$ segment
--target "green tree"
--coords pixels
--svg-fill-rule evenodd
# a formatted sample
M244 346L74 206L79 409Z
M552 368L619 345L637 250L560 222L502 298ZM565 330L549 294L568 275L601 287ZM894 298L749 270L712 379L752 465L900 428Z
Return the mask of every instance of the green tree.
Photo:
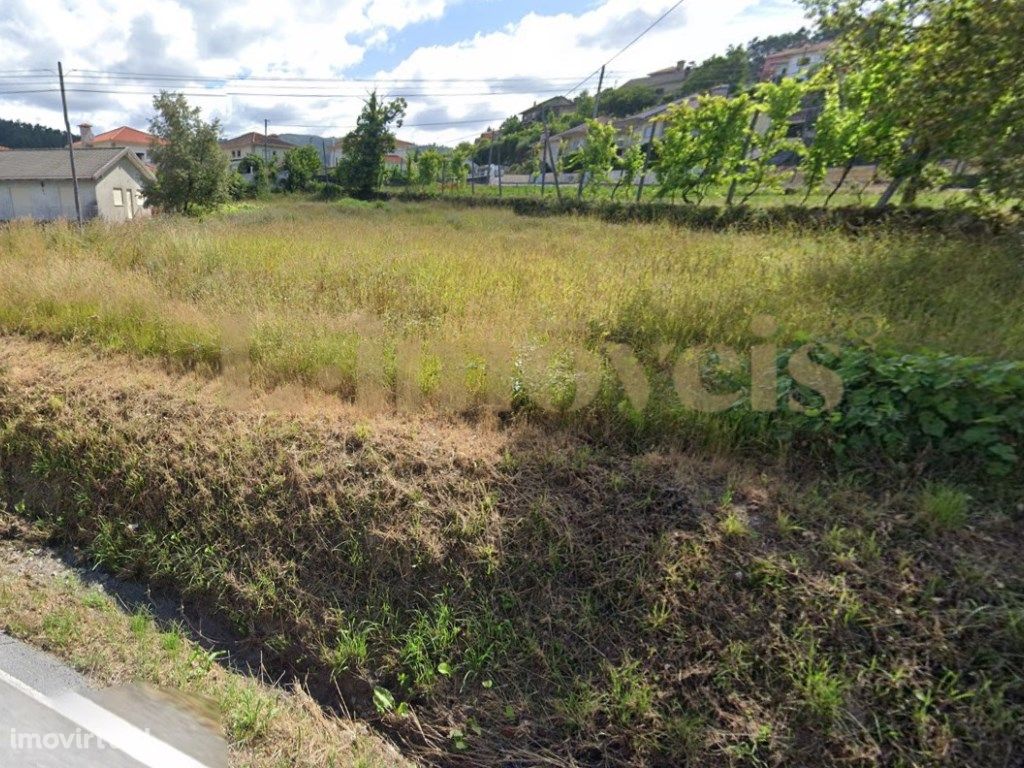
M655 168L659 181L658 197L679 193L685 202L700 203L713 186L727 183L736 175L745 155L746 139L750 129L752 102L746 93L733 98L714 96L702 96L695 107L682 104L670 108L664 118L666 125L664 136L655 142L657 158Z
M30 124L25 122L0 119L0 145L13 149L18 148L60 148L66 146L67 138L64 131L40 125Z
M152 145L150 155L156 167L156 180L145 185L146 204L174 212L189 214L213 208L229 199L229 160L217 143L221 128L217 120L208 123L202 120L199 108L190 107L183 94L162 91L153 101L156 114L150 124L150 133L165 141Z
M612 192L613 200L621 185L630 188L644 171L645 161L645 155L643 147L640 143L634 142L629 145L617 162L621 174Z
M886 97L885 89L879 85L877 70L864 69L840 74L830 65L819 71L808 87L818 92L821 102L819 112L814 124L813 140L807 149L801 165L805 190L804 202L822 185L830 168L839 167L843 170L824 202L826 206L842 186L857 159L876 159L899 155L899 142L893 126L881 120L873 120L872 115L876 113L875 102Z
M418 154L416 170L416 180L419 185L424 186L428 186L436 182L440 176L441 171L445 163L445 159L443 155L435 149L428 149Z
M277 166L273 160L267 160L256 154L248 154L239 164L238 168L240 173L251 175L252 179L250 186L250 195L259 198L264 198L268 196L276 181L277 175Z
M630 85L610 90L602 93L599 104L599 114L622 117L640 112L659 103L660 97L652 87L641 85Z
M380 101L375 90L366 102L357 120L357 127L342 139L342 157L337 168L337 178L348 194L359 199L371 199L379 188L384 174L385 156L395 149L395 137L391 127L401 127L406 107L406 100L400 98L390 102Z
M953 158L979 161L990 179L1000 178L999 169L1009 167L1021 157L1018 143L1005 141L1018 130L1013 127L1022 110L1020 104L1024 96L1020 63L1024 58L1024 2L1013 0L996 4L979 0L804 0L824 31L838 35L838 44L831 56L839 73L869 71L877 95L867 115L875 138L885 137L874 149L883 168L894 180L879 202L885 205L902 184L904 203L912 203L931 175L930 166L937 160ZM996 183L1002 196L1020 194L1019 190Z
M303 191L308 189L321 169L321 159L320 154L314 146L308 144L290 149L284 154L283 168L287 173L287 178L285 182L286 188L290 191Z
M617 132L613 125L593 119L586 120L587 130L586 142L580 152L580 163L587 187L596 192L600 184L607 180L608 176L614 165L617 155L616 136Z
M461 186L466 183L467 175L467 167L473 148L471 144L467 142L462 142L453 149L447 157L447 174L451 182L455 186Z
M741 203L746 203L752 195L763 189L775 189L780 185L783 175L775 161L782 153L789 152L802 154L805 148L801 139L788 138L789 120L800 107L806 91L804 85L792 78L785 78L778 84L767 82L759 84L754 91L751 109L756 117L751 119L744 142L745 147L744 158L735 177L736 189L742 194ZM762 129L755 130L758 121L764 124Z
M719 85L729 85L732 89L742 85L751 77L749 60L746 50L741 46L729 48L725 55L716 55L709 58L694 68L690 75L684 82L679 95L687 95L696 94Z

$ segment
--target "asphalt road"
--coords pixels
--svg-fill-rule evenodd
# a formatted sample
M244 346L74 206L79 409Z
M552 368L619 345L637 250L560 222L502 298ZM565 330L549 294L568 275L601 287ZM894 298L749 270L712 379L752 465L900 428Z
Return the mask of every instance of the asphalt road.
M0 765L4 768L45 768L63 766L90 768L218 768L227 767L227 748L218 734L174 700L150 688L133 687L99 690L91 689L86 680L58 660L0 633Z

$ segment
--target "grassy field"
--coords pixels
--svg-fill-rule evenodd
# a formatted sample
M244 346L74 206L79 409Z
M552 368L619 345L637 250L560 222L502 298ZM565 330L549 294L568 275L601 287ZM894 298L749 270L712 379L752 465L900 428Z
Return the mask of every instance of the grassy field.
M1024 508L1012 482L970 480L956 472L923 474L916 461L847 475L797 457L704 450L684 441L625 446L584 421L563 429L498 409L498 419L435 414L459 402L541 395L567 362L610 343L627 344L652 365L683 346L722 342L742 351L765 340L750 328L759 314L777 319L776 344L849 339L877 351L937 350L996 361L1024 359L1024 279L1018 241L898 234L714 233L571 218L527 219L502 210L454 209L438 204L328 204L276 198L199 221L158 219L126 227L12 225L0 231L0 512L31 523L32 536L75 545L89 564L177 590L226 620L273 672L302 678L314 699L375 723L412 758L430 765L759 766L1005 766L1019 759L1024 735L1024 575L1019 562Z
M838 235L696 233L655 226L617 226L580 219L532 220L493 210L453 210L430 204L322 204L275 200L203 221L157 220L128 228L91 224L81 236L70 227L17 225L0 229L0 328L55 338L74 338L183 365L220 366L224 349L245 359L255 383L318 383L348 395L355 390L359 339L386 359L402 341L423 342L418 378L428 377L432 354L459 371L493 349L510 361L541 344L549 357L615 340L645 349L721 341L742 348L756 340L749 327L756 314L772 314L781 326L776 340L855 337L903 350L927 348L968 355L1019 359L1024 357L1024 308L1018 243L1011 241L968 241L922 236L878 235L855 239Z

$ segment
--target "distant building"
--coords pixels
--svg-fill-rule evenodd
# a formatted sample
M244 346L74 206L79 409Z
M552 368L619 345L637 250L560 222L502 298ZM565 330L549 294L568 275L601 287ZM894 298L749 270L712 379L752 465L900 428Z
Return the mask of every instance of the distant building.
M41 220L75 219L74 187L68 149L10 149L0 154L0 221L22 218ZM75 150L76 171L83 219L101 218L114 221L123 221L150 215L150 211L144 207L143 184L156 180L150 168L129 148L94 148L82 147Z
M0 145L0 151L9 151L9 148L5 146Z
M824 62L825 56L832 43L827 41L787 49L771 54L766 57L760 73L760 80L765 81L776 81L784 77L804 77L812 70Z
M621 87L640 86L652 88L655 92L665 95L674 93L680 89L688 78L694 67L693 63L681 60L676 65L653 72L644 77L636 78L628 81Z
M242 162L247 156L252 155L270 162L283 160L284 153L296 146L276 135L266 135L255 132L249 132L233 138L219 142L221 149L228 155L232 169L238 171Z
M152 165L152 161L150 153L152 146L166 144L164 140L147 132L126 126L120 127L98 135L93 135L93 126L88 123L79 124L80 140L74 143L74 148L126 148L132 151L138 159L147 164Z
M663 136L665 128L665 122L662 118L669 109L679 105L696 106L700 95L729 96L730 86L726 84L721 84L708 89L700 94L691 95L663 104L655 106L641 112L615 121L615 125L618 130L618 137L617 141L620 147L625 147L632 143L639 142L645 145Z
M540 103L520 113L522 123L526 124L543 120L546 113L552 117L556 117L574 112L576 108L575 104L570 100L563 96L557 96Z
M401 140L396 138L395 143L395 147L392 153L404 160L411 152L415 150L417 145L411 142Z

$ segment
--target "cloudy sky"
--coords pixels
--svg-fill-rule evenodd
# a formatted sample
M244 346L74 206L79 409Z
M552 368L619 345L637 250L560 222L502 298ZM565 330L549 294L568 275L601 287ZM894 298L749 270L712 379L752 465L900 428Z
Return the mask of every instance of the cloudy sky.
M145 129L151 114L151 96L161 88L182 91L210 117L220 118L227 136L262 128L268 118L273 133L343 134L351 128L362 101L373 87L386 94L406 97L410 107L400 137L419 142L451 143L477 135L488 125L548 97L565 93L614 55L675 3L669 0L284 0L0 0L0 117L61 126L55 62L62 59L68 82L71 123L92 122L97 132L125 124ZM753 38L794 30L806 23L796 0L686 0L639 42L612 62L607 85L685 60L697 61ZM583 87L595 88L596 76Z

